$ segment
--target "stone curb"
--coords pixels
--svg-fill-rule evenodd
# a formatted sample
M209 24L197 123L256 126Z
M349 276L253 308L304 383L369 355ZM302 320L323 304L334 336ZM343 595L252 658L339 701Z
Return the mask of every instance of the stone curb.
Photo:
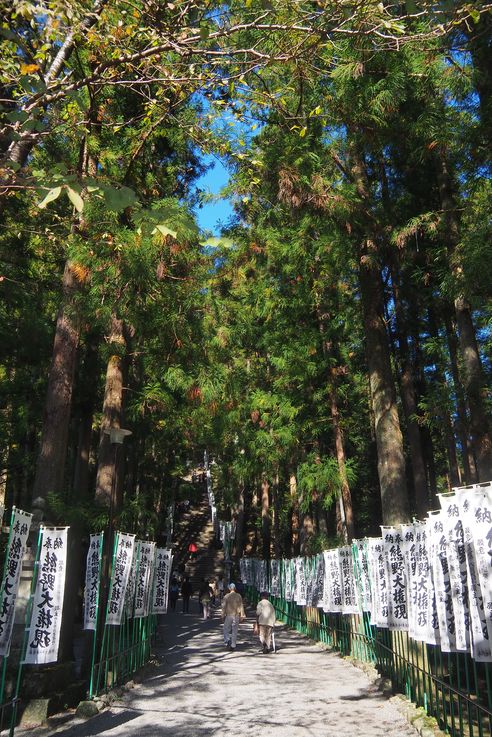
M82 700L74 710L54 715L42 723L32 724L27 729L20 726L16 727L16 732L27 737L48 737L48 735L55 735L60 731L65 730L69 721L71 727L79 725L98 715L102 711L110 707L113 703L122 699L128 692L134 688L161 663L154 655L151 660L135 674L133 679L120 686L110 689L105 693L90 700Z
M364 662L351 657L344 658L354 665L354 666L366 673L369 679L389 700L407 720L419 733L423 737L448 737L439 727L435 718L428 715L423 707L418 707L403 694L393 694L393 688L390 679L382 677L375 668L373 664Z
M442 731L439 727L436 719L428 715L423 707L418 707L403 694L394 694L393 686L391 680L380 675L374 665L358 659L352 656L344 656L337 650L324 643L313 639L306 635L304 635L309 641L327 651L338 655L344 660L365 673L372 684L378 688L417 731L421 737L449 737L449 735Z

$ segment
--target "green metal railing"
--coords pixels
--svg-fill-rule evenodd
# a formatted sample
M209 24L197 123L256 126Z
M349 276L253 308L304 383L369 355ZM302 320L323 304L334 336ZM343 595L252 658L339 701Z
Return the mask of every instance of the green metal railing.
M148 615L147 617L127 619L119 626L108 625L104 627L99 659L93 663L89 690L89 698L122 684L129 680L134 673L149 661L151 653L151 647L156 630L157 615Z
M347 615L326 613L317 608L302 606L279 597L270 597L278 619L299 632L359 661L372 663L381 675L390 679L393 689L406 694L409 699L436 719L442 729L455 737L492 737L492 708L491 663L476 663L468 653L442 653L439 647L416 641L409 637L407 632L394 632L371 625L369 615L366 611L361 615ZM258 601L259 593L254 587L248 587L247 598L253 605Z

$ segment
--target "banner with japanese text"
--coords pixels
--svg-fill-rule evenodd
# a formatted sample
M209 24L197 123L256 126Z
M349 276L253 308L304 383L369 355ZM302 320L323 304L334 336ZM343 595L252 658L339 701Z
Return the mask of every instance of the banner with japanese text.
M441 512L432 512L429 516L427 523L429 537L430 559L432 568L433 586L435 592L438 624L439 628L439 644L442 652L452 652L456 651L455 634L455 623L447 551L447 539L444 528Z
M341 612L343 600L342 597L342 581L340 563L340 559L337 548L333 550L325 551L324 555L325 561L325 576L324 580L328 587L328 589L323 596L324 605L327 607L326 611L333 612Z
M268 591L268 561L264 560L257 560L257 588L259 592Z
M338 549L340 563L342 596L342 614L354 614L359 612L353 565L352 548L348 546L343 546Z
M287 602L290 602L294 601L295 585L295 568L293 559L289 559L284 561L284 597Z
M86 574L84 596L84 630L96 630L99 596L102 559L103 533L90 535L89 548L87 555L86 568Z
M447 540L447 557L449 568L449 576L455 621L455 643L457 651L470 651L470 621L466 557L463 528L456 494L452 493L439 496L442 513L442 519L444 530Z
M492 604L491 585L491 559L490 552L492 548L492 503L490 486L482 487L478 486L472 490L457 490L457 499L463 524L464 542L466 557L469 600L471 645L473 658L479 662L492 662L491 631Z
M372 578L371 582L372 586L371 624L384 628L388 627L389 588L383 541L381 538L368 538L368 554L371 574Z
M310 606L310 607L314 605L313 600L314 587L316 578L316 573L317 557L305 557L304 560L304 570L306 586L306 606Z
M134 616L138 618L145 617L149 612L149 608L155 552L155 542L142 542L141 540L139 559L137 570L135 593L135 607Z
M324 581L324 568L325 566L323 554L317 554L315 561L315 575L313 583L312 600L313 606L318 607L322 606L323 601Z
M406 587L406 569L402 546L402 534L400 528L385 525L382 529L382 536L387 573L388 591L388 626L391 631L408 630L407 600Z
M153 613L162 614L167 612L169 583L173 557L170 549L164 548L156 548L155 555L154 580L152 609Z
M118 532L116 535L113 569L111 577L107 608L106 621L106 625L120 625L122 619L125 607L126 594L133 558L135 543L135 535L126 533Z
M0 599L0 656L9 656L12 631L14 622L15 608L22 568L22 561L25 553L27 540L31 524L32 514L25 512L14 507L12 511L9 540L2 583Z
M128 619L134 617L135 603L135 599L136 581L140 550L140 541L135 540L132 561L125 594L124 612L126 613L126 618Z
M278 590L273 580L278 565L281 571L281 592L286 601L295 601L301 606L318 606L328 613L353 613L369 610L371 625L392 630L407 630L412 639L439 647L444 653L469 652L477 662L492 662L492 483L483 483L470 487L459 488L439 496L441 511L430 512L426 521L382 527L382 537L353 541L352 545L324 551L316 556L294 558L270 563L271 590ZM262 561L255 560L252 564L255 569L254 586L259 580Z
M271 595L276 597L280 596L280 561L276 559L272 559L270 562L270 591Z
M306 580L304 566L304 558L300 557L295 558L295 600L298 605L306 605Z
M57 661L59 640L62 619L63 601L65 586L68 528L53 528L41 527L40 553L36 585L33 597L26 654L24 662L30 664L45 664Z
M354 571L358 595L358 599L361 610L370 612L371 608L371 584L367 546L367 540L353 540L352 549L354 561Z
M322 598L319 605L321 606L324 612L328 613L330 610L331 602L330 581L329 562L328 551L323 551L322 555L323 559L323 585Z

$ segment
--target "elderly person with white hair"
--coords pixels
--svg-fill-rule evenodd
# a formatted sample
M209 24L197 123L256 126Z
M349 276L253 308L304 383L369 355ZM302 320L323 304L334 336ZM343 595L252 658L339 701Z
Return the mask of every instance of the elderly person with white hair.
M245 619L245 614L243 600L240 594L236 592L236 588L234 583L230 583L228 587L229 591L224 597L222 601L222 618L224 622L223 629L224 643L227 649L233 651L236 649L237 636L240 620Z

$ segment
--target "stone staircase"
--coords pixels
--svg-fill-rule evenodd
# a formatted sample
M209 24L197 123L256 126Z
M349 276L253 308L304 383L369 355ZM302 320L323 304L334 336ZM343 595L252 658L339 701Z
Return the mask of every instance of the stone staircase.
M205 489L201 500L197 503L191 505L186 512L179 513L175 523L173 538L173 575L182 574L189 575L193 590L195 596L201 587L204 578L208 580L217 578L220 574L224 574L224 560L223 551L216 548L214 544L214 533L206 491ZM191 560L188 551L188 545L192 542L196 543L198 550L195 560Z

